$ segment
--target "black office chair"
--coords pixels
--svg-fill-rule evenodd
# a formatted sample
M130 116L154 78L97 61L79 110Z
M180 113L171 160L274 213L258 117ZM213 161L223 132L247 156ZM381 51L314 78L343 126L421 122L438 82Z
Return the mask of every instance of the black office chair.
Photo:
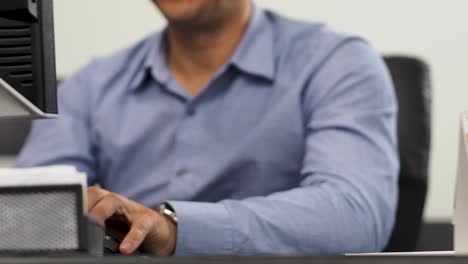
M399 150L401 166L399 177L399 191L397 215L393 233L385 251L390 252L397 252L416 251L420 232L423 221L423 214L428 184L428 168L430 147L431 107L431 86L428 66L420 59L398 56L384 57L393 79L399 104L398 127Z

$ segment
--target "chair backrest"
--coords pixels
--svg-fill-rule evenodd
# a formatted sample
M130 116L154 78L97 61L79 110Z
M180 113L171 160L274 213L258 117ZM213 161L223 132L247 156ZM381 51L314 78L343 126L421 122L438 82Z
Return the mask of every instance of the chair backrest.
M401 166L399 177L399 191L397 215L393 233L385 251L389 252L402 251L412 251L416 250L420 232L428 184L428 168L430 148L431 124L431 89L429 67L421 59L399 56L390 56L384 58L393 78L397 96L399 102L398 129L399 151Z

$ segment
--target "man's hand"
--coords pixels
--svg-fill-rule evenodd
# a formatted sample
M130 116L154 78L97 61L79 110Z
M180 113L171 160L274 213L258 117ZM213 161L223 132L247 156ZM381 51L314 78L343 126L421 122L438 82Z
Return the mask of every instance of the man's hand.
M120 252L124 254L130 254L139 248L142 252L160 256L165 256L170 255L174 251L176 243L176 235L177 229L175 225L165 217L158 212L126 198L120 195L95 187L88 188L88 214L95 217L100 221L104 222L107 220L119 220L129 224L129 229L120 246Z

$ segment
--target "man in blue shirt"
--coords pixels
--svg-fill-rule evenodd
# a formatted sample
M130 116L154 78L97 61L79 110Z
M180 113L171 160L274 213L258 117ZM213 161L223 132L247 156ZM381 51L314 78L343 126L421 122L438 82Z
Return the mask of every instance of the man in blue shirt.
M168 20L167 28L112 56L95 60L64 83L60 89L60 116L57 120L37 121L17 162L20 167L61 164L72 164L88 174L90 184L98 182L102 188L89 188L89 213L101 220L118 219L130 224L130 230L119 248L127 255L140 246L145 252L157 255L255 255L338 254L348 252L380 251L386 244L393 225L396 202L398 161L396 147L396 102L390 77L380 57L361 39L336 33L322 24L298 22L258 8L249 0L153 0ZM156 210L162 202L167 202L164 212Z

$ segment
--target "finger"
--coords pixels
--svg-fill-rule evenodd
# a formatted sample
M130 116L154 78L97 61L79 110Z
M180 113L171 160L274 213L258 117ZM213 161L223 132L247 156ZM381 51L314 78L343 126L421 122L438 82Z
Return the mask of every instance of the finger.
M117 195L112 193L108 193L100 200L97 203L91 210L89 214L95 217L99 220L104 222L104 221L108 219L115 214L121 214L122 210L123 205L124 207L124 202L121 197Z
M128 233L122 242L120 246L120 252L124 254L131 254L141 245L153 226L153 221L150 217L146 216L144 217L140 217L135 219Z
M87 191L88 208L88 212L90 212L95 205L106 195L109 193L109 192L105 190L98 187L96 187L92 186L94 187L89 187Z

